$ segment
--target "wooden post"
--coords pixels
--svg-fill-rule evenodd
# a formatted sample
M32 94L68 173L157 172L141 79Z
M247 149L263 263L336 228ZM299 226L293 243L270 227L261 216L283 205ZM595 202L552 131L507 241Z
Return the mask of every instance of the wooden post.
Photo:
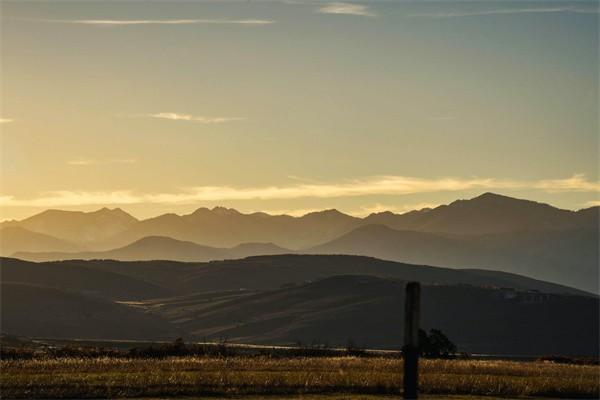
M403 352L404 358L404 399L418 399L418 359L419 355L418 344L418 336L420 320L420 284L417 282L409 282L406 287L405 308L405 327Z

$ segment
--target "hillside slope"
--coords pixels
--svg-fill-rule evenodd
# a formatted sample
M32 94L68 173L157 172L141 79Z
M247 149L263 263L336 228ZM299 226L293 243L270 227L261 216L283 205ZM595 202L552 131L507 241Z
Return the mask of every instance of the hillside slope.
M471 271L456 269L406 264L360 256L310 255L274 255L252 257L236 260L228 260L203 263L186 263L166 261L123 262L107 260L72 260L60 262L35 263L5 258L0 260L0 273L3 280L49 286L78 291L91 292L108 298L122 300L145 299L201 292L236 290L270 290L339 275L368 275L378 277L420 281L424 283L449 285L464 284L480 286L509 287L524 290L538 290L543 292L585 295L590 294L575 289L508 273L483 274L479 271Z
M178 334L171 324L157 316L146 313L142 310L89 295L50 287L3 281L0 286L1 290L2 309L1 318L2 332L33 337L57 338L118 339L134 338L139 339L162 339L169 340Z
M363 255L401 262L446 266L480 268L510 272L559 283L598 293L598 266L600 239L598 229L584 228L565 230L524 231L489 235L464 235L460 236L434 233L395 230L381 225L371 225L359 228L330 242L308 249L306 253L317 254L348 254Z
M367 276L337 276L300 286L259 293L213 293L209 296L192 296L143 302L146 308L163 316L196 337L224 338L244 343L293 344L299 341L303 343L328 343L335 346L343 346L350 340L359 345L369 347L401 348L403 331L404 282ZM597 298L553 295L527 299L527 293L509 292L461 285L457 286L441 286L422 287L422 327L441 329L465 352L533 355L552 354L598 355L598 344L599 303Z

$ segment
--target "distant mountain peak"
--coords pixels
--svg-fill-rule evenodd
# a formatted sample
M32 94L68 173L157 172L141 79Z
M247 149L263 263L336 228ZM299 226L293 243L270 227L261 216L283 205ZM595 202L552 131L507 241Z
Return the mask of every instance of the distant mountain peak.
M392 216L396 214L390 211L383 211L381 212L374 212L369 214L367 218L369 217L382 216Z
M344 213L343 213L336 209L326 209L324 210L316 211L305 214L303 217L315 217L319 216L332 217L350 217L350 216Z
M191 213L190 215L199 215L209 213L211 210L206 207L200 207Z
M128 216L134 218L133 216L122 209L118 207L114 208L111 209L107 207L102 208L92 212L89 213L92 214L98 214L117 215Z
M511 202L512 203L532 204L537 205L549 206L548 204L534 201L532 200L522 199L508 196L490 192L486 192L469 200L464 201L479 202L492 202L497 203L502 202L507 203ZM456 201L460 202L461 200Z
M221 215L240 215L241 213L235 209L219 206L215 206L211 211L216 214Z
M491 192L486 192L472 199L479 199L498 198L509 198L511 197L507 196Z

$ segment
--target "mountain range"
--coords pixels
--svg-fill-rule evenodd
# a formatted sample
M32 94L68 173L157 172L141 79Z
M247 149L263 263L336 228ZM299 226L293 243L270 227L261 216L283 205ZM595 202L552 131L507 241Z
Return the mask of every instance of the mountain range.
M72 259L88 259L204 261L239 258L256 255L293 253L366 255L394 261L463 268L470 267L507 271L598 292L599 226L600 207L594 207L576 211L562 210L549 205L490 193L468 200L459 200L447 205L400 214L385 212L372 214L364 218L353 217L334 210L309 213L301 217L260 213L245 214L224 207L201 208L188 215L165 214L154 218L138 220L120 209L103 209L90 213L49 210L20 221L6 221L0 226L0 247L2 255L37 261Z

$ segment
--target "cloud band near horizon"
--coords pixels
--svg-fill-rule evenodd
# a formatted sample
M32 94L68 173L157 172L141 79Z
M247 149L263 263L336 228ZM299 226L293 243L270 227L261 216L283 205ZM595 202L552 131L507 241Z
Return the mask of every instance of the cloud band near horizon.
M459 18L466 17L489 16L521 14L537 14L560 13L591 14L598 14L598 8L585 7L569 6L562 7L557 6L555 7L534 7L526 8L520 7L482 10L464 11L432 12L425 13L409 14L408 17L427 18Z
M474 189L494 190L528 189L549 192L577 192L600 193L600 182L589 181L583 174L576 174L569 178L529 181L488 178L446 178L432 179L398 176L379 176L339 183L323 183L241 188L229 186L199 186L185 188L178 192L168 193L141 193L130 190L110 191L67 191L61 190L42 193L38 198L20 199L10 195L0 195L0 207L46 207L96 205L159 204L171 204L175 205L190 204L203 201L250 200L298 199L303 198L331 198L358 197L372 195L401 195L421 193L449 192Z
M195 122L205 124L218 124L227 122L244 120L246 118L240 117L215 117L197 116L186 114L182 114L170 112L160 112L162 113L148 114L147 117L153 118L170 120L175 121L182 121Z
M128 26L151 25L187 25L200 24L223 25L244 25L248 26L259 25L268 25L276 22L272 20L258 19L172 19L150 20L137 19L133 20L103 19L91 19L69 20L55 20L46 19L42 20L35 20L41 22L58 23L69 24L99 26Z

